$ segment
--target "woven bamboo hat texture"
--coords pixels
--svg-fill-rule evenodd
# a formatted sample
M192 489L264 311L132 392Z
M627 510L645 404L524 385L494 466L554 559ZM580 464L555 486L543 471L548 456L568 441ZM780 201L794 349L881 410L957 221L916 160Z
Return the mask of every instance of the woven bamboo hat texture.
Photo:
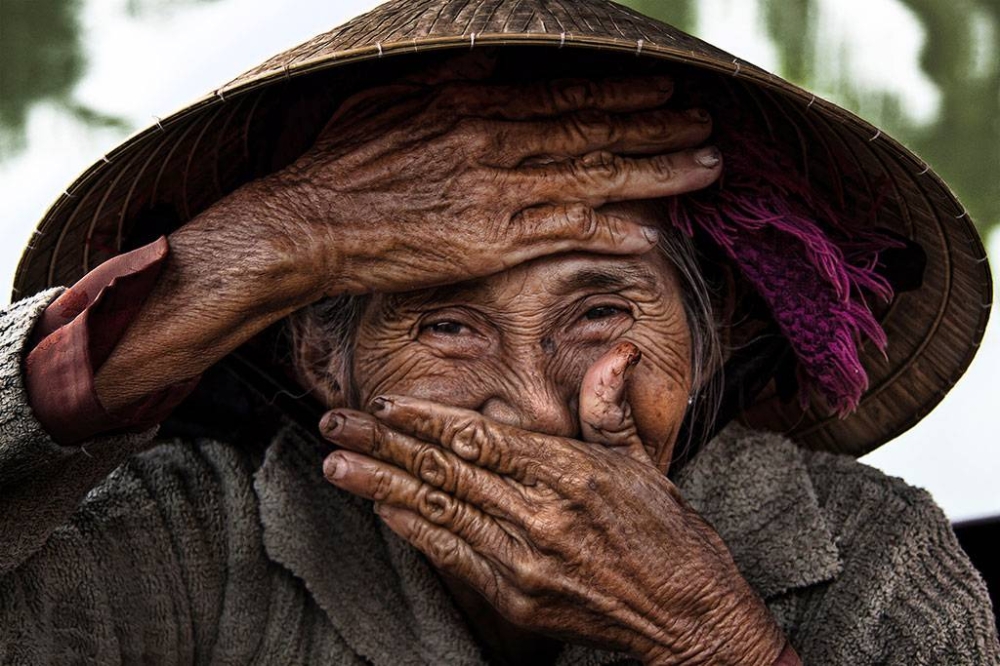
M765 389L741 417L751 425L785 432L806 447L861 456L913 426L938 403L968 367L983 334L992 297L991 277L983 245L962 205L929 165L883 132L841 108L672 27L605 0L394 0L273 58L126 141L82 174L47 211L21 261L15 279L14 300L51 286L71 284L101 262L182 224L243 183L283 166L305 149L340 101L353 92L455 52L489 48L533 71L546 66L580 76L598 72L669 71L679 78L693 76L766 120L773 140L794 156L818 187L845 188L856 210L877 210L876 223L918 243L927 256L920 287L899 294L876 313L889 338L887 357L867 344L860 353L871 383L855 413L842 420L814 405L804 410L794 401L780 399L773 387ZM838 170L861 174L851 184L843 185Z

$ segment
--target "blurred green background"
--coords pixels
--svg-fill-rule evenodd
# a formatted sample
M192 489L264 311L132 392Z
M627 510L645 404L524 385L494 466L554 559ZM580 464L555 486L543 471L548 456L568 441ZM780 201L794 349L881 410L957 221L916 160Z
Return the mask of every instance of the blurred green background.
M5 205L0 221L0 302L7 296L19 255L46 207L81 171L127 137L269 57L376 5L376 0L0 0L0 199ZM850 109L909 146L948 180L987 239L994 267L1000 262L1000 107L1000 0L626 0L624 4L670 23ZM994 321L968 374L935 411L915 428L863 459L867 462L929 489L953 520L1000 514L1000 495L994 488L1000 473L1000 447L995 446L1000 428L1000 333Z

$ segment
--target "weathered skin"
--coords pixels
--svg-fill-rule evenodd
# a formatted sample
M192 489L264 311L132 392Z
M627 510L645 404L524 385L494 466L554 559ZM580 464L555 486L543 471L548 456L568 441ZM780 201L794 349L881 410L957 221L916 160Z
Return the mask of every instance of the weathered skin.
M631 257L574 254L538 259L497 275L455 287L373 298L361 323L353 360L359 398L374 414L336 408L323 420L324 435L347 450L330 454L323 471L333 484L376 501L381 518L455 581L450 585L488 643L515 663L525 655L514 646L539 645L532 634L495 630L498 620L461 590L463 585L477 591L512 625L566 639L625 650L651 663L773 663L784 641L764 606L738 572L724 544L664 476L690 389L689 332L674 273L658 252ZM615 212L644 224L654 221L634 205Z
M532 258L573 250L632 255L650 250L657 232L598 210L606 202L662 197L704 187L719 177L722 162L715 148L693 149L708 138L712 123L702 111L685 114L657 109L671 97L672 83L664 77L602 82L563 81L519 87L493 86L479 82L409 83L369 90L346 102L310 152L283 171L240 188L170 236L171 255L165 271L136 321L96 377L97 396L112 410L177 381L197 375L265 327L325 295L349 292L396 292L492 274Z
M112 411L176 381L197 375L268 325L329 294L395 293L482 278L557 252L577 255L524 266L494 279L493 308L476 322L475 331L503 332L508 345L443 326L421 329L417 340L403 341L400 328L367 329L358 362L359 388L366 399L393 390L436 400L395 397L375 416L343 411L344 424L329 437L353 451L328 459L325 472L340 485L379 499L384 520L463 586L455 585L456 598L469 608L467 590L478 590L508 619L530 630L627 650L653 663L769 663L781 648L781 636L710 527L688 508L663 474L688 389L686 328L669 271L650 254L657 232L633 212L604 204L670 196L704 187L717 179L723 166L715 148L700 148L712 131L706 113L663 111L673 86L667 78L496 86L445 74L364 92L344 105L310 152L283 171L237 190L170 236L171 254L155 290L95 380L98 397ZM593 319L573 315L536 282L584 265L619 271L645 265L663 290L625 286L611 300L629 301L632 313L605 310ZM419 348L427 351L390 376L379 370L379 358ZM644 353L625 396L625 370L638 348ZM454 374L433 388L434 368ZM537 305L533 313L511 304L523 298ZM480 376L465 371L473 356ZM614 347L621 338L636 346Z

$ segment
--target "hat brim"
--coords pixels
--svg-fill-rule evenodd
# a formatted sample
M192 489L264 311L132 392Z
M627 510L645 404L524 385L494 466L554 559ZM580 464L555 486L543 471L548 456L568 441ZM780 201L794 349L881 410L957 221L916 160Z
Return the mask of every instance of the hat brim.
M574 62L598 58L618 68L689 70L716 78L737 103L755 109L817 184L832 192L844 186L836 170L847 169L858 175L846 196L856 211L878 210L876 223L920 244L928 259L920 288L899 294L877 315L890 340L886 355L866 345L860 354L871 383L855 412L843 420L815 405L804 410L768 388L741 416L751 426L784 432L806 447L860 456L906 431L935 407L968 367L983 336L992 300L991 276L982 242L960 202L929 166L892 138L844 109L678 30L604 0L574 2L571 12L560 3L543 0L451 2L436 0L414 3L396 0L272 59L126 141L82 174L45 214L15 276L14 300L51 286L72 284L100 262L184 223L245 182L281 167L303 151L340 100L358 89L399 76L402 69L417 67L434 55L492 46L508 54L542 51L571 71ZM167 217L148 212L169 209Z

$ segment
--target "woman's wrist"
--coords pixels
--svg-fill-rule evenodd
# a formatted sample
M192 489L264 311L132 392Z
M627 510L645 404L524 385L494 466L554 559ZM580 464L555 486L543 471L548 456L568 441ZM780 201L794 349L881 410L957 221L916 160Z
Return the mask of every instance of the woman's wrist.
M203 295L209 300L227 300L239 310L264 316L291 311L320 299L328 288L331 273L336 274L336 257L326 249L325 239L317 238L310 222L313 218L306 186L285 180L280 173L246 184L170 236L171 254L175 261L174 280L188 280L193 285L205 282L212 282L217 288Z
M293 242L287 229L296 227L292 196L275 196L276 183L267 178L242 187L169 236L169 254L159 279L125 334L94 378L98 398L111 411L180 381L197 376L228 353L276 321L322 297L324 285L307 253ZM289 207L275 205L287 199Z
M695 645L686 649L680 649L675 645L659 645L642 657L643 663L652 666L675 666L682 664L775 666L787 645L787 641L780 631L746 627L734 629L718 625L713 625L705 631L715 633L710 639L699 639Z
M762 601L738 573L738 581L729 586L726 593L706 593L705 598L712 600L697 602L691 606L708 608L701 617L689 619L687 630L673 627L672 631L663 633L661 638L647 645L641 652L643 663L656 665L697 664L728 664L773 666L787 644L785 636Z

